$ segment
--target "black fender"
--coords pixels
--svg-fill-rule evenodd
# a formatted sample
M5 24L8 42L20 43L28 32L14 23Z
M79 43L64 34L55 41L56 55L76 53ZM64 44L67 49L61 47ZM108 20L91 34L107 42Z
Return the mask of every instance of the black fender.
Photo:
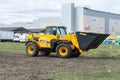
M58 40L54 39L53 39L50 41L51 49L54 53L55 49L55 48L57 44Z
M71 42L69 41L58 41L57 44L66 43L67 44L71 44Z

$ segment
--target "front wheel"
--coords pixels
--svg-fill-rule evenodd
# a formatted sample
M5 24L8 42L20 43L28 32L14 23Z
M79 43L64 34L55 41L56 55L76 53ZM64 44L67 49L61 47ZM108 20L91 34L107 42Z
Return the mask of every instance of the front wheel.
M26 55L32 57L38 56L39 50L38 45L36 43L30 42L28 44L27 42L26 49Z
M73 53L72 56L75 57L79 57L80 53L81 54L77 48L75 48L72 53Z
M56 49L57 55L58 57L67 58L71 57L72 55L72 50L70 44L64 43L62 43L58 45Z

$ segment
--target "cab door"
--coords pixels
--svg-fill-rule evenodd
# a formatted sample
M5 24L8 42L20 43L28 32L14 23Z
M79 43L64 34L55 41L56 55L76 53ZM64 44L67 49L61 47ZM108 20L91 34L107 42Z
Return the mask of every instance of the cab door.
M43 48L51 48L50 40L51 41L53 39L57 39L57 35L55 35L54 31L57 29L53 27L49 27L45 29L47 30L44 31L44 35L41 36L39 40L40 42L40 47Z

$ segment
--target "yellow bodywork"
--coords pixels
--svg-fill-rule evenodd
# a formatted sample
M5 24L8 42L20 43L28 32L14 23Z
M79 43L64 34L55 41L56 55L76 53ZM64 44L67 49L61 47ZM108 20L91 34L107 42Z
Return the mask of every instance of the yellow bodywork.
M52 52L56 52L59 57L67 58L72 56L73 57L77 57L83 52L85 52L89 50L90 49L94 49L98 47L102 42L105 38L109 36L108 34L103 34L91 33L79 32L75 32L75 34L67 34L66 29L66 27L62 26L49 26L47 27L46 27L44 31L42 31L44 32L39 34L35 33L29 35L26 40L27 40L26 47L26 54L29 56L37 56L39 52L40 51L42 55L48 55Z
M37 44L41 50L41 48L51 48L50 40L51 41L53 39L60 41L68 41L72 43L71 46L72 49L76 48L80 51L78 52L82 52L84 51L80 49L77 38L75 35L76 34L72 34L60 35L46 34L31 34L27 37L27 41L31 41L37 43ZM38 40L37 41L32 38L38 38Z

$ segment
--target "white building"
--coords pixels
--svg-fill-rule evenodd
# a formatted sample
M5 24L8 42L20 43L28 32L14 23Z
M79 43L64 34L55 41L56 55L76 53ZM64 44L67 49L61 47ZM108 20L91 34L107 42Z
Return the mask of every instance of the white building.
M62 5L62 20L63 25L67 26L69 31L71 32L80 31L88 32L103 33L107 33L111 34L116 35L120 34L120 15L118 14L111 13L107 12L98 11L83 7L74 7L76 6L72 3L70 4L66 4Z
M26 23L17 23L7 26L10 27L8 26L21 27L38 28L43 26L50 25L55 25L66 26L68 31L69 32L82 31L87 32L104 33L108 33L113 34L115 35L120 34L120 16L119 14L115 14L107 12L105 12L94 10L88 8L82 7L76 7L74 3L70 3L66 4L63 4L61 10L61 17L52 17L44 18L40 18L37 20L32 21L34 22Z

